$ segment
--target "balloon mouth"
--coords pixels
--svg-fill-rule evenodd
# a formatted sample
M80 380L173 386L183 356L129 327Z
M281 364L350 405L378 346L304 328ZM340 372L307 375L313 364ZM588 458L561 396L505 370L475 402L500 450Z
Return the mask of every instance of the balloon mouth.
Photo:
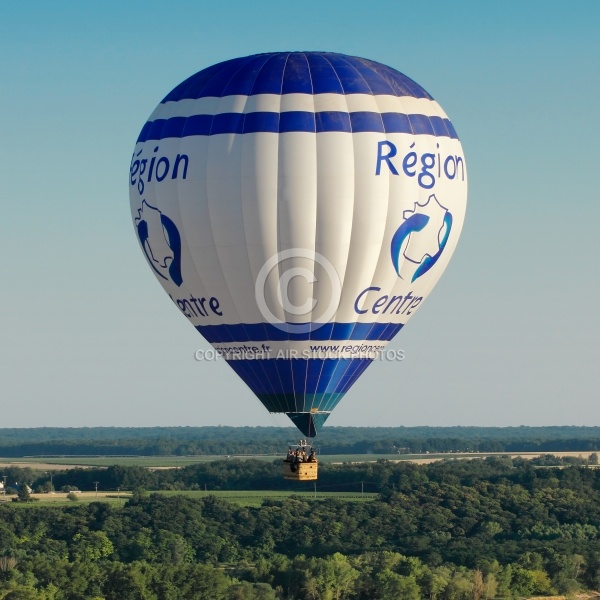
M319 428L323 425L331 413L329 412L317 412L304 412L286 413L287 415L302 434L308 438L313 438L317 436Z

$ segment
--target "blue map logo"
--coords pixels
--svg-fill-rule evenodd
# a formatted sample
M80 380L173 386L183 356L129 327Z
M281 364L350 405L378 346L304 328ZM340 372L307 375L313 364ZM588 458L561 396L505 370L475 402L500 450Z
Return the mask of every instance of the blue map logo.
M136 231L142 248L151 267L160 278L171 281L179 287L183 282L181 271L181 237L175 223L160 211L143 200L142 205L138 212L138 216L135 220Z
M424 204L414 203L413 210L408 210L403 213L404 221L394 234L391 244L391 256L394 267L399 277L413 282L426 273L436 264L447 244L452 226L452 214L440 204L435 195L431 195Z

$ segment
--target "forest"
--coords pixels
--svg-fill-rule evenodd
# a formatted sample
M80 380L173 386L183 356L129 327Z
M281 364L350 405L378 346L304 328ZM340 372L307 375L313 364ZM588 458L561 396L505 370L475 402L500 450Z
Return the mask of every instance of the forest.
M150 490L157 483L142 474L170 473L171 481L158 481L161 487L196 489L210 480L213 488L232 489L247 485L247 476L274 482L280 476L279 465L257 461L220 461L154 473L138 467L113 467L104 470L108 483L136 486L133 495L123 506L73 501L67 508L26 501L25 493L0 506L0 598L74 600L184 599L355 600L479 600L497 598L529 598L536 595L568 594L600 588L600 470L596 468L597 455L589 460L542 457L536 462L501 457L467 460L447 460L427 465L381 461L355 465L327 465L319 484L344 487L367 481L380 493L374 501L307 500L292 496L284 500L267 499L258 507L240 506L209 494L201 498L164 494ZM30 470L11 471L6 477L29 476L32 485L44 485L46 475Z
M146 456L187 455L230 455L277 454L297 437L297 429L288 427L154 427L144 428L97 427L93 428L0 428L0 457L75 455L142 455ZM316 440L320 452L326 454L373 454L441 452L530 452L589 451L600 450L600 427L556 426L552 427L345 427L326 427Z

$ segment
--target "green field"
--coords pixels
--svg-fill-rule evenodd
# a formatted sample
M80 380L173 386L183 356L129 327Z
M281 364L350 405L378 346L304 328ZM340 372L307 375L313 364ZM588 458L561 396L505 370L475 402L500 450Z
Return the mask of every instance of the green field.
M75 456L48 457L38 456L36 457L0 458L0 464L16 464L20 465L29 464L34 468L38 465L55 465L103 467L115 465L167 468L176 468L198 463L224 459L225 456L130 456L91 456L87 457ZM241 458L254 458L272 461L276 457L238 457Z
M29 464L34 468L39 465L95 466L99 467L116 465L139 466L150 468L174 468L218 460L261 460L269 463L285 457L281 455L233 455L229 456L219 455L193 456L105 456L83 457L35 457L13 458L0 458L0 464ZM411 460L398 455L370 455L323 455L319 457L321 462L325 463L340 462L358 462L375 461L379 459L396 460Z
M366 493L362 494L349 492L322 492L317 490L316 495L314 491L298 491L294 492L278 491L216 491L212 492L196 491L166 491L157 493L168 495L183 495L195 498L200 498L212 495L217 497L226 499L237 504L245 506L260 506L264 500L268 499L273 500L284 500L292 496L300 498L304 500L323 500L332 498L347 501L360 502L371 501L378 497L378 494Z
M198 463L229 459L234 460L259 460L270 462L284 458L284 454L279 455L227 455L179 456L95 456L83 457L79 456L43 457L45 456L0 458L0 464L30 464L33 468L38 465L98 466L98 467L115 465L138 466L150 468L174 468L186 466ZM319 460L323 463L372 462L379 460L403 460L410 461L424 459L436 459L487 456L483 454L419 454L411 455L389 454L343 454L341 455L320 455Z
M123 505L131 494L123 491L119 496L116 492L108 494L98 494L97 496L92 492L78 494L78 501L72 501L67 498L67 494L63 493L49 494L32 494L33 502L12 502L13 496L4 497L0 495L0 506L5 505L21 508L33 507L43 505L48 506L48 505L60 507L84 503L97 502L106 502L115 505Z
M260 506L265 499L276 500L284 500L292 496L307 500L316 500L335 499L354 502L362 502L371 501L377 498L378 494L369 493L335 492L322 492L317 490L316 494L312 491L207 491L169 491L149 492L170 496L181 495L193 498L203 498L209 496L216 496L242 506ZM81 502L92 502L97 501L123 505L130 496L130 492L121 492L119 496L115 493L105 493L97 495L93 492L85 492L78 495L78 501L68 500L65 493L47 494L31 494L37 501L26 503L11 502L9 496L7 502L10 506L23 507L30 507L44 505L64 506L77 504ZM0 506L5 499L1 498Z
M139 466L149 468L177 468L204 462L209 462L219 460L258 460L269 462L284 459L284 454L279 455L206 455L184 456L37 456L0 458L0 467L5 465L28 466L35 469L46 470L54 466L58 468L62 465L68 467L106 467L114 465L133 466ZM324 463L354 463L375 462L379 460L425 462L440 460L483 458L496 455L517 455L531 458L540 454L536 452L473 453L466 453L395 454L355 454L319 455L319 462ZM590 452L552 452L558 456L582 456L586 459Z

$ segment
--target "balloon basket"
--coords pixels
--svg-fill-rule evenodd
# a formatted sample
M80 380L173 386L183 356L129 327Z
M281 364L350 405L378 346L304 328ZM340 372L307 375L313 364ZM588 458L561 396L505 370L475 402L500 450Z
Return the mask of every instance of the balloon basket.
M283 470L283 476L285 480L304 481L308 481L317 480L318 476L318 462L306 462L294 464L284 461ZM295 471L290 470L295 467Z

